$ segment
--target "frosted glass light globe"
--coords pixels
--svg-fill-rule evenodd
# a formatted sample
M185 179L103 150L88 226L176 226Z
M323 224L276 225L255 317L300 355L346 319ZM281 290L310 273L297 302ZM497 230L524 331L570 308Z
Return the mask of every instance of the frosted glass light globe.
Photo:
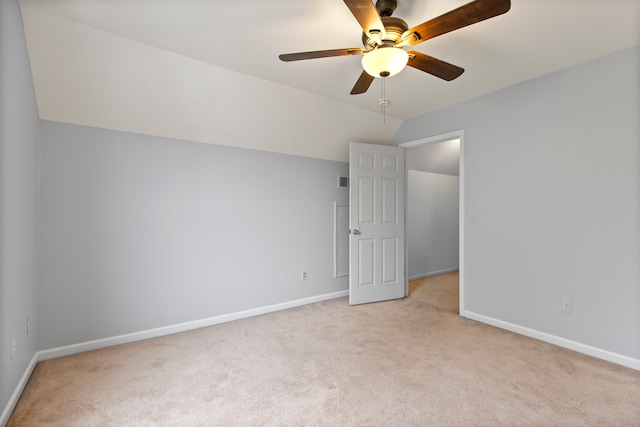
M380 46L375 49L365 54L362 59L362 64L365 71L373 77L388 77L397 74L404 69L408 61L409 57L408 53L402 49L391 46Z

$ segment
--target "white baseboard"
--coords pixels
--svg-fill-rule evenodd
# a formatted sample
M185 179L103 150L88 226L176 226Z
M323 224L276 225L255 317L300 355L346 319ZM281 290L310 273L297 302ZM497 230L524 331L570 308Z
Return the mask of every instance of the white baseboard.
M38 361L38 353L35 353L20 380L8 402L0 416L0 426L4 427L8 423L10 416L18 402L21 395L23 391L26 386L29 379Z
M297 300L252 309L184 323L101 339L36 352L16 388L0 417L0 426L5 427L38 361L61 357L98 349L182 332L233 321L319 302L349 296L349 291L345 290Z
M345 290L332 293L286 302L208 318L142 331L70 345L51 349L38 352L38 361L61 357L102 348L178 333L215 325L269 313L332 299L348 296L349 290Z
M435 276L452 272L459 271L459 267L455 267L453 268L445 269L414 276L408 278L409 281L421 279L423 278Z
M37 352L33 357L5 408L0 416L0 427L6 425L36 365L40 361L98 349L172 334L242 319L314 303L349 296L349 290L336 292L248 310L213 317L169 326L86 342ZM535 330L468 311L463 312L464 317L546 342L633 369L640 371L640 360ZM437 273L441 274L458 270L457 268Z
M598 348L585 344L560 337L518 325L465 310L462 316L483 323L533 338L581 353L597 358L640 371L640 360Z

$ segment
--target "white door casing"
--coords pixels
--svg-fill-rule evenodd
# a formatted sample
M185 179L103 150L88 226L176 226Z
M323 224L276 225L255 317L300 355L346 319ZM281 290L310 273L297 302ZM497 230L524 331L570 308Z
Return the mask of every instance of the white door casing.
M407 287L405 266L405 149L401 147L350 143L350 265L349 286L350 304L361 304L405 297Z
M466 215L465 178L466 174L465 159L465 134L464 129L452 132L433 136L400 144L399 146L408 149L445 141L456 139L460 140L459 159L459 312L460 316L467 317L465 305L465 279L466 275L465 262L465 221Z

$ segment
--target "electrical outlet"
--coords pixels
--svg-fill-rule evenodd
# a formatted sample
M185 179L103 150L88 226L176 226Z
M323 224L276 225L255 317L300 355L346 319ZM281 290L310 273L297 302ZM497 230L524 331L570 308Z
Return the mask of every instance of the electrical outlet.
M424 260L427 261L427 253L424 253Z
M11 354L10 359L13 361L16 350L16 342L15 337L12 337L11 340Z
M562 299L562 312L569 314L572 314L572 299L566 297Z
M301 273L301 280L306 280L307 278L307 272L306 270L302 270Z

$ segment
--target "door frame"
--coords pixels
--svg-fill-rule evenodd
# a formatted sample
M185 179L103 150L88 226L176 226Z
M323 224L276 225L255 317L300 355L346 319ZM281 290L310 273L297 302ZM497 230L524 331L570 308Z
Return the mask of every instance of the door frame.
M455 139L459 139L460 143L459 166L460 170L459 179L459 315L464 317L465 310L464 301L465 277L464 248L465 235L464 230L465 208L465 179L464 146L464 130L450 132L399 144L399 146L406 149L410 149ZM409 207L407 205L408 201L408 184L405 188L405 213ZM408 255L405 258L405 271L408 271ZM405 238L405 254L408 250L407 241ZM408 180L408 169L405 168L406 180ZM407 288L405 292L408 296L408 280L407 283Z

